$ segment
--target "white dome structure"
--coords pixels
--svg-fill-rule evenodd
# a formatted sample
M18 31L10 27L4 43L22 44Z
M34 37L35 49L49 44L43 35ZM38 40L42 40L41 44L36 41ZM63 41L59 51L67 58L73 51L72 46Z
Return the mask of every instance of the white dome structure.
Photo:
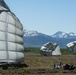
M5 3L4 0L0 0L0 63L12 63L17 62L15 63L20 62L22 62L24 59L24 54L23 39L23 27L18 18L13 14Z
M43 55L47 56L52 55L61 55L60 48L58 44L50 42L49 42L45 44L40 48L40 54Z
M72 41L74 42L71 42L66 45L70 52L75 53L76 51L76 41Z

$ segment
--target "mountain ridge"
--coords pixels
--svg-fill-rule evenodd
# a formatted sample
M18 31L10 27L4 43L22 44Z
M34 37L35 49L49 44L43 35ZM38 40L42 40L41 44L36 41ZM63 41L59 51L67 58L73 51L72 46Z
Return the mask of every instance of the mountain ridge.
M68 32L68 33L60 31L59 31L52 35L48 35L41 33L40 33L36 31L30 31L24 30L24 37L23 35L24 42L24 46L27 47L40 47L44 44L48 42L55 42L60 45L61 48L65 48L67 43L74 41L76 41L76 34L72 32Z
M65 32L60 31L56 32L56 33L52 35L52 37L59 38L76 38L76 34L72 32Z

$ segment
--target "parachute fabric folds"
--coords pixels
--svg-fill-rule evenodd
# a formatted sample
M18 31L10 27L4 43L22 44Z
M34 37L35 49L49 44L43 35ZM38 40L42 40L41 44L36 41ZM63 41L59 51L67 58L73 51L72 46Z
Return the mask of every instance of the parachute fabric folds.
M61 55L60 48L58 44L50 42L49 42L45 44L40 48L40 54L43 55L47 56L52 55Z
M71 42L66 45L70 52L75 53L76 53L76 41L72 41L74 42Z
M22 62L24 59L24 54L23 39L23 27L19 20L15 15L16 14L13 14L5 3L4 0L0 0L0 63L5 62L3 63L7 63Z

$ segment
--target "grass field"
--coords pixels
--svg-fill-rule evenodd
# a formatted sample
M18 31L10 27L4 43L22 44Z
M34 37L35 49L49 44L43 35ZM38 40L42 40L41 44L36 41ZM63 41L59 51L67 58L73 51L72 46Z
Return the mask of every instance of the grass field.
M31 52L36 53L40 53L40 48L39 47L33 48L35 47L28 47L30 48L25 48L25 52ZM72 55L72 54L67 48L61 48L60 50L62 55ZM75 56L76 54L76 53L73 53Z
M76 55L73 55L69 53L65 51L62 52L64 52L63 55L59 56L41 56L39 52L39 48L29 48L29 49L25 51L25 57L24 64L28 65L28 67L18 68L20 67L11 67L13 68L9 67L7 67L9 68L5 70L1 68L0 69L0 75L76 75L76 69L72 71L67 70L63 70L63 68L61 69L54 69L54 64L56 64L60 62L64 63L62 64L68 64L66 63L76 65ZM67 55L65 54L67 53Z
M68 75L72 75L76 74L76 70L72 71L68 71L61 69L54 69L54 64L56 64L60 62L64 63L62 64L67 64L67 63L71 64L76 65L76 55L68 55L54 56L49 56L45 57L47 56L41 56L40 54L28 52L24 54L26 55L25 59L25 63L28 63L26 64L30 66L28 68L27 66L27 71L30 72L26 74L29 75L64 75L62 74Z

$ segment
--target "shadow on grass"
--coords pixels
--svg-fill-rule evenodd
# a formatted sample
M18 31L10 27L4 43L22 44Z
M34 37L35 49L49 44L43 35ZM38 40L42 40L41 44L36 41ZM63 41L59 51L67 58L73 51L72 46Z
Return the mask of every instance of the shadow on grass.
M6 64L0 65L0 68L4 69L2 70L6 70L10 67L11 68L21 68L28 67L28 65L27 64L23 64L17 63L19 64Z

